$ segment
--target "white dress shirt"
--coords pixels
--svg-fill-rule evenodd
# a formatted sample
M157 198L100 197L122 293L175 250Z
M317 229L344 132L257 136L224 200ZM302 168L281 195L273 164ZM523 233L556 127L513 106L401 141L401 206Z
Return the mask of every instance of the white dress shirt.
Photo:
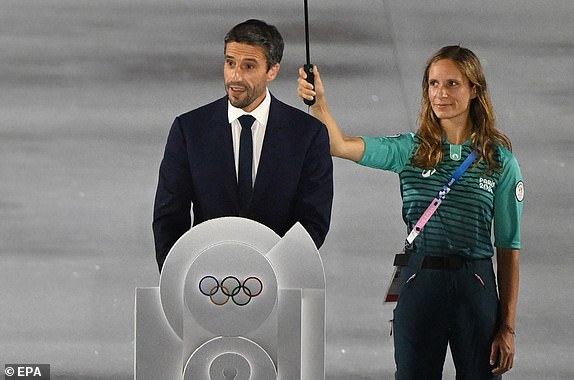
M268 89L266 89L266 95L263 101L256 109L249 113L233 106L228 101L228 119L231 126L235 161L236 177L238 179L239 155L240 138L241 130L241 125L238 119L240 116L248 114L252 116L256 119L251 129L253 141L253 156L252 175L253 185L255 181L263 143L269 112L271 100L270 94Z

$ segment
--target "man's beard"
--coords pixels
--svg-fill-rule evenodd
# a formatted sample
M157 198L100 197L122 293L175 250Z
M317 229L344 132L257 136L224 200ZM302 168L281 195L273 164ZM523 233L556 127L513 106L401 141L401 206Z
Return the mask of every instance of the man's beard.
M259 94L256 93L256 89L247 85L243 83L235 82L230 82L226 84L226 90L230 102L234 107L242 109L247 107L251 104L258 98ZM230 89L231 86L238 86L244 88L244 90L239 97L235 97L231 95L232 91Z

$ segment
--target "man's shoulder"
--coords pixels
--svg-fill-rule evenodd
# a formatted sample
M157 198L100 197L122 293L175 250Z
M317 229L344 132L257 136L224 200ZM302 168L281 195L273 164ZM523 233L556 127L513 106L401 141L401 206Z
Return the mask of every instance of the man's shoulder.
M183 121L198 120L205 120L211 118L219 113L225 113L225 117L227 116L226 112L227 108L227 97L225 96L209 103L181 114L177 118Z
M297 117L305 119L314 120L318 121L317 119L308 113L302 110L284 102L278 99L272 95L271 107L276 109L275 111L287 113L293 117Z
M272 96L272 100L270 112L276 114L272 116L278 116L285 124L285 125L292 129L299 129L316 132L321 129L326 128L321 121L310 114L300 109L290 105Z

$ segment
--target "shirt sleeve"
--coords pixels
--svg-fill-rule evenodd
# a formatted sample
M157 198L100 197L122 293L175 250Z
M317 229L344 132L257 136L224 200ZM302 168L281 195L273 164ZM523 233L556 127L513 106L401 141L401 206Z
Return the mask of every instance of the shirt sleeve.
M520 249L521 245L521 222L524 194L524 183L518 163L515 157L509 152L502 148L503 164L503 172L500 181L495 190L494 209L494 236L495 240L494 245L500 248Z
M415 146L415 133L409 133L387 137L362 137L365 143L365 151L361 159L358 163L363 166L392 171L399 174L409 162Z

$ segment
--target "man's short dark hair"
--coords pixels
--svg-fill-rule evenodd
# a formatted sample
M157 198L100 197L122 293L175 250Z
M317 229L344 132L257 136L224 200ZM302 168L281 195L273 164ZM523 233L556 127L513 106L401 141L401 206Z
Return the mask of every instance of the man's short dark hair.
M275 26L270 25L263 21L254 19L250 19L235 26L226 34L224 41L226 47L229 42L243 43L263 47L267 62L267 71L275 65L280 63L282 58L284 46L283 38Z

